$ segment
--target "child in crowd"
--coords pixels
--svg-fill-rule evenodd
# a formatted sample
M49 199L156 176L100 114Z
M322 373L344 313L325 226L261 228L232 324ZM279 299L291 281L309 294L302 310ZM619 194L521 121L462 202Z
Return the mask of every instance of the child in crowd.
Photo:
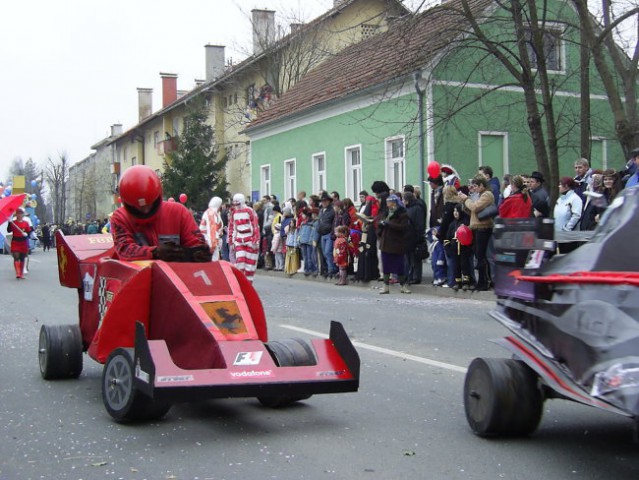
M299 241L300 247L304 261L304 275L306 276L313 275L315 278L318 274L317 257L316 245L314 247L315 233L316 235L317 213L314 214L313 211L317 212L317 208L313 209L311 207L305 207L302 211L300 224L298 229L299 233Z
M450 258L454 264L455 280L455 285L452 287L456 290L461 288L465 291L469 289L473 283L472 274L472 235L471 230L467 228L470 220L468 214L464 212L462 204L456 204L453 211L454 221L449 225L444 246L447 252L447 258Z
M333 260L335 265L339 267L339 280L335 285L348 285L347 273L349 264L349 252L348 239L349 227L345 225L339 225L335 231L336 239L333 248Z

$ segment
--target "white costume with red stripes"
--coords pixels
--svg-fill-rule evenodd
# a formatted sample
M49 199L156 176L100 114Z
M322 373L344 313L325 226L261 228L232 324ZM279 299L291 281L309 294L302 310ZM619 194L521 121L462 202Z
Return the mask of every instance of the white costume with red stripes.
M243 272L249 281L253 281L254 274L257 267L259 252L260 233L257 215L253 209L246 206L243 194L236 194L233 198L233 204L228 219L228 237L229 245L233 248L235 255L235 265L239 270Z

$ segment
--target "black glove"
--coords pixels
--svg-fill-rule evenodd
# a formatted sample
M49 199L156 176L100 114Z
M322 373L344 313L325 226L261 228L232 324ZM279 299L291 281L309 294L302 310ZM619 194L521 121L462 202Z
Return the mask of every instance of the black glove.
M152 258L169 262L177 262L182 261L184 254L183 248L173 242L166 242L161 244L154 250Z
M210 262L212 258L212 254L208 246L199 246L201 247L184 248L184 262L196 262L201 263Z

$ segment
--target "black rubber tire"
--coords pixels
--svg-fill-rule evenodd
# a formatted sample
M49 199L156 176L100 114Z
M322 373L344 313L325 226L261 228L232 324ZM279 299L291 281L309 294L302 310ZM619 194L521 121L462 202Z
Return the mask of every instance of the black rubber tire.
M165 415L171 407L170 403L156 401L135 388L134 381L135 368L134 364L133 349L127 348L117 348L110 354L104 367L102 377L102 398L105 407L110 416L120 423L124 423L159 419Z
M67 378L76 378L81 374L83 367L83 350L81 332L78 325L43 325L40 330L38 355L40 371L43 378L49 380Z
M293 366L313 366L317 363L313 349L307 342L299 338L290 338L282 340L270 342L265 345L278 367ZM272 408L279 408L288 406L299 401L308 399L312 396L310 394L293 396L287 395L271 397L259 396L258 400L262 405Z
M467 420L473 432L481 437L498 436L526 436L532 434L537 428L542 417L544 397L535 372L520 360L508 359L476 358L471 363L466 374L464 386L464 405Z

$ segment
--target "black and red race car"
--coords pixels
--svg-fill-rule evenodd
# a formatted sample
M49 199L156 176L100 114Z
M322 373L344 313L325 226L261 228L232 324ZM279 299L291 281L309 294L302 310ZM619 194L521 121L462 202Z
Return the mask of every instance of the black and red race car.
M309 343L297 337L269 342L264 309L256 291L244 275L227 262L187 263L169 263L161 261L121 261L113 258L113 241L109 234L66 236L57 231L56 238L60 281L63 286L77 289L79 300L79 323L72 325L44 325L41 329L39 343L39 364L43 379L79 377L83 366L83 352L104 365L102 377L102 398L108 413L118 422L162 418L174 402L190 401L208 398L255 397L265 406L278 407L308 398L314 394L358 391L360 360L341 323L332 322L328 339L315 339Z
M639 187L623 190L607 209L594 233L554 232L552 219L504 219L497 222L494 230L497 268L495 279L497 307L490 315L511 331L511 335L496 341L513 355L509 359L475 358L469 366L464 384L464 401L466 416L471 429L480 436L527 435L535 431L541 419L544 400L551 398L563 398L629 417L639 424L639 251L634 243L639 236ZM557 250L570 252L556 255Z

